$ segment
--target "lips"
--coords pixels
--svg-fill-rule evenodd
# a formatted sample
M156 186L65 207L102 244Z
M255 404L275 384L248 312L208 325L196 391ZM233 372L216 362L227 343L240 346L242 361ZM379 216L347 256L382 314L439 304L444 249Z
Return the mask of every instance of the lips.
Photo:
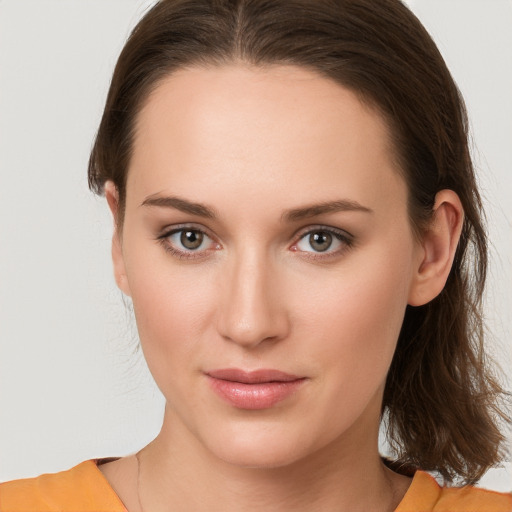
M223 400L236 408L254 410L271 408L278 403L284 401L296 392L304 383L306 378L271 369L263 369L247 372L243 370L229 368L210 371L206 373L210 385L214 392Z
M266 369L262 369L248 372L238 369L221 369L208 372L207 374L211 377L218 379L235 382L250 384L269 382L289 382L301 379L301 377L276 370Z

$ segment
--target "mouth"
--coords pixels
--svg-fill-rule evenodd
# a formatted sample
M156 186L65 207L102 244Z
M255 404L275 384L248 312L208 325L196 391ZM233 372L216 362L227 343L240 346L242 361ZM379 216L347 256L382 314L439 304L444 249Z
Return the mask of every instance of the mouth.
M247 372L243 370L229 368L210 371L205 374L213 391L224 401L233 406L240 409L255 410L268 409L292 396L304 383L307 378L272 369L263 369Z

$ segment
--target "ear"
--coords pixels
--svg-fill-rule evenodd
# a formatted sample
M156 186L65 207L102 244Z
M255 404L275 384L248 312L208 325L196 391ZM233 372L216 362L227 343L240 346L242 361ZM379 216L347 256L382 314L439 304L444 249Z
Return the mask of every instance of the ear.
M432 219L420 242L419 255L410 290L408 304L414 306L424 305L433 299L441 292L445 285L450 272L463 225L464 213L461 202L457 194L451 190L441 190L436 196Z
M124 259L122 249L122 244L121 233L119 233L118 218L119 220L119 196L117 188L112 181L107 181L104 186L104 191L106 199L113 216L114 224L114 231L112 239L112 255L114 274L116 282L121 291L127 295L131 296L130 290L126 274Z

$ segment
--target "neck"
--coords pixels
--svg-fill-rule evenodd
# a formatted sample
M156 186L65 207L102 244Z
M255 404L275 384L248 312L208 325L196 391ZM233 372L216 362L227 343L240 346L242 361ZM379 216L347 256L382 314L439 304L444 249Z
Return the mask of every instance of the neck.
M198 442L167 408L163 426L157 438L139 453L139 495L142 511L163 512L178 510L210 511L219 503L224 512L240 511L298 512L316 510L327 512L344 510L389 512L394 510L407 488L408 480L393 473L383 465L375 443L348 437L329 444L305 458L280 467L254 468L236 466L219 459Z

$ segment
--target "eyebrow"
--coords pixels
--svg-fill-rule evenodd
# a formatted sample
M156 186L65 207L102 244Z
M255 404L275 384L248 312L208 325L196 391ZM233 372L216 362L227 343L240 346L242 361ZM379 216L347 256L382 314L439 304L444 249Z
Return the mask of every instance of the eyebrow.
M342 200L329 201L286 210L281 216L281 221L290 223L327 213L332 213L348 211L352 211L368 213L372 213L374 211L354 201L342 199ZM171 208L194 215L210 219L217 219L217 215L215 209L200 203L194 202L175 196L167 196L153 195L146 198L140 205L145 206Z

